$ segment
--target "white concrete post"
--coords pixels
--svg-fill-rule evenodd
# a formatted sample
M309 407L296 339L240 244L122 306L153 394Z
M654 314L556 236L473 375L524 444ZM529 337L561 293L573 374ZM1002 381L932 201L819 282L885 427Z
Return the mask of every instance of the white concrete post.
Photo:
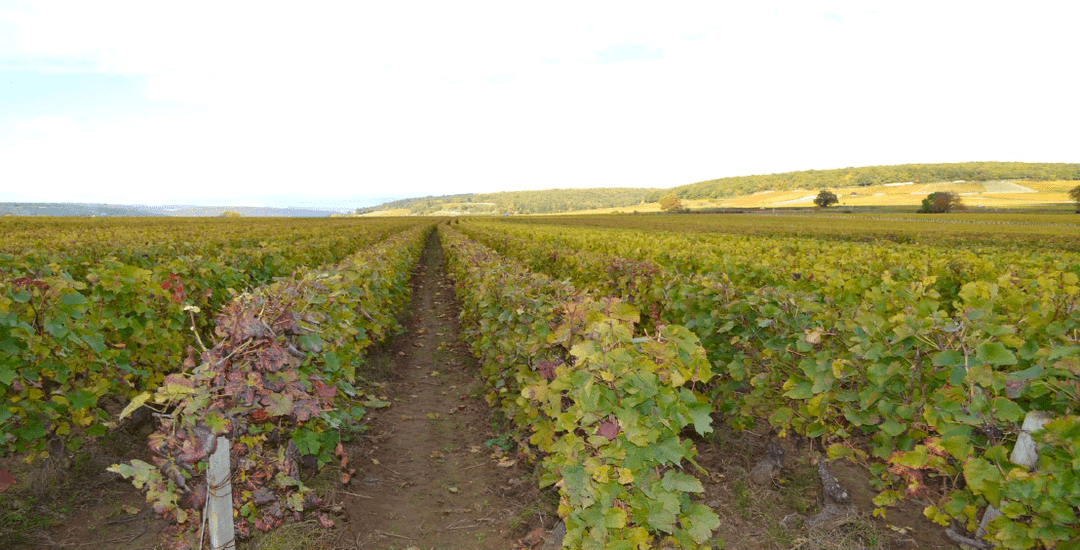
M1043 428L1052 418L1049 414L1041 411L1029 411L1025 417L1017 440L1010 457L1010 461L1029 469L1035 468L1038 463L1038 453L1037 446L1030 434ZM975 537L980 539L985 535L988 524L994 519L1000 516L1001 512L991 505L985 510Z
M207 472L207 479L209 495L209 501L205 511L209 516L209 530L211 550L235 550L233 514L233 503L231 486L230 463L230 442L225 436L218 436L216 451L210 456Z

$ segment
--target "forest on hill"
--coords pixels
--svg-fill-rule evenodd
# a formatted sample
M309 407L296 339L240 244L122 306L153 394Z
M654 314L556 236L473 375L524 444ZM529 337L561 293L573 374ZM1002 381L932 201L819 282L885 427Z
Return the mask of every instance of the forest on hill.
M473 193L404 199L356 210L353 216L383 212L394 215L456 215L545 214L607 208L628 208L658 201L663 195L672 194L684 199L715 199L747 195L763 191L778 191L879 185L904 182L922 183L964 181L1022 180L1031 181L1080 180L1080 163L972 162L938 164L917 164L859 167L825 170L809 170L776 174L727 177L670 188L593 188Z
M583 189L556 189L486 193L473 193L404 199L366 208L357 209L354 214L359 215L388 210L406 210L408 215L430 215L442 212L465 214L543 214L602 208L626 207L641 204L647 197L661 190L649 188L587 188Z
M867 186L904 182L921 183L963 181L1023 180L1031 181L1080 180L1080 164L1071 163L976 162L927 164L911 164L884 166L854 167L826 170L811 170L764 175L739 176L715 179L653 192L647 198L648 203L657 201L670 192L683 199L712 199L738 196L764 191L786 191L800 189L814 190L823 188Z
M864 186L909 182L922 184L938 182L988 182L1001 179L1028 180L1080 180L1080 163L1019 162L959 162L944 164L899 164L888 166L866 166L832 170L809 170L779 174L727 177L671 188L626 188L547 189L534 191L505 191L485 193L444 194L444 196L404 199L355 210L353 216L381 212L414 216L435 215L548 214L598 209L615 209L659 201L666 194L673 193L681 199L716 199L741 196L761 191L776 191Z

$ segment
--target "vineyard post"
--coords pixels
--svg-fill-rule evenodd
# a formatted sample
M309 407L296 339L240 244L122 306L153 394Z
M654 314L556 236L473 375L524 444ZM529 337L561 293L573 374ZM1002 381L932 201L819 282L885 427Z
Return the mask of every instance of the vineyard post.
M1042 429L1044 425L1053 418L1045 412L1032 410L1026 414L1020 432L1013 450L1010 456L1010 461L1029 469L1035 468L1038 463L1038 453L1037 446L1030 434ZM1003 514L991 504L985 511L976 534L979 539L984 535L990 522Z
M209 502L206 510L209 515L209 529L211 548L215 550L231 550L235 549L233 514L233 505L230 470L230 442L225 436L218 436L216 451L210 456L207 472L207 480L209 495Z

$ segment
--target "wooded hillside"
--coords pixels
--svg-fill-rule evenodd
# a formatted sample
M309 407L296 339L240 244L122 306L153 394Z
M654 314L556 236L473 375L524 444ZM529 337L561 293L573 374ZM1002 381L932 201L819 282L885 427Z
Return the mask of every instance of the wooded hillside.
M957 181L1026 180L1040 181L1059 180L1080 180L1080 164L1068 163L975 162L940 164L912 164L819 170L811 170L764 175L741 176L715 179L654 192L647 197L648 202L655 202L668 193L673 193L681 199L702 199L731 197L763 191L777 191L875 185L904 182L924 183Z
M529 191L514 191L490 193L475 193L414 198L395 201L373 207L358 209L355 214L364 214L386 210L407 210L409 215L428 215L440 212L449 212L465 214L540 214L604 208L627 207L641 204L647 196L661 190L648 188L588 188L584 189L556 189Z
M866 186L905 182L924 183L938 182L1011 180L1040 181L1080 180L1080 163L967 162L945 164L914 164L800 171L776 174L728 177L670 188L594 188L459 194L405 199L355 210L355 216L391 210L393 215L482 215L558 213L607 208L623 208L630 210L644 203L653 203L669 193L683 199L714 199L748 195L762 191L816 190L823 188Z

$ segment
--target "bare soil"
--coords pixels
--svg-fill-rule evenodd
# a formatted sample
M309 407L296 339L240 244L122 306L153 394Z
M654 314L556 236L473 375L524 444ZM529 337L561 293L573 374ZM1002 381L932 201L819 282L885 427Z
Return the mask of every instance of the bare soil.
M145 445L146 429L115 430L103 441L87 446L76 455L65 459L49 459L29 465L10 459L0 465L13 469L17 482L0 499L0 548L16 550L92 548L96 550L133 550L154 548L166 523L155 515L145 501L144 495L130 483L105 470L112 464L129 461L134 458L150 460ZM53 456L61 456L63 452L57 449Z
M769 483L758 485L751 480L750 471L765 454L767 429L750 432L735 432L725 426L717 426L715 435L709 440L696 443L699 453L697 460L709 473L703 481L706 502L720 516L721 524L715 535L720 547L731 550L857 550L874 550L957 549L956 545L945 536L944 528L929 521L922 514L923 504L907 501L886 510L884 517L874 517L872 512L876 507L871 501L878 492L871 487L872 474L865 468L845 460L830 461L829 468L841 486L850 493L854 513L839 520L809 528L806 521L821 512L824 500L822 485L812 458L821 455L806 442L795 440L779 440L785 456L780 474Z
M349 487L337 491L333 499L345 509L347 536L338 541L350 540L360 549L509 549L531 528L542 524L540 498L530 466L519 462L495 444L499 439L498 426L482 396L475 360L459 336L458 307L444 266L442 252L433 236L417 274L405 334L394 339L388 349L372 359L374 363L388 362L393 377L386 392L392 406L377 413L363 442L357 446L351 462L361 467ZM545 515L549 528L552 516Z

